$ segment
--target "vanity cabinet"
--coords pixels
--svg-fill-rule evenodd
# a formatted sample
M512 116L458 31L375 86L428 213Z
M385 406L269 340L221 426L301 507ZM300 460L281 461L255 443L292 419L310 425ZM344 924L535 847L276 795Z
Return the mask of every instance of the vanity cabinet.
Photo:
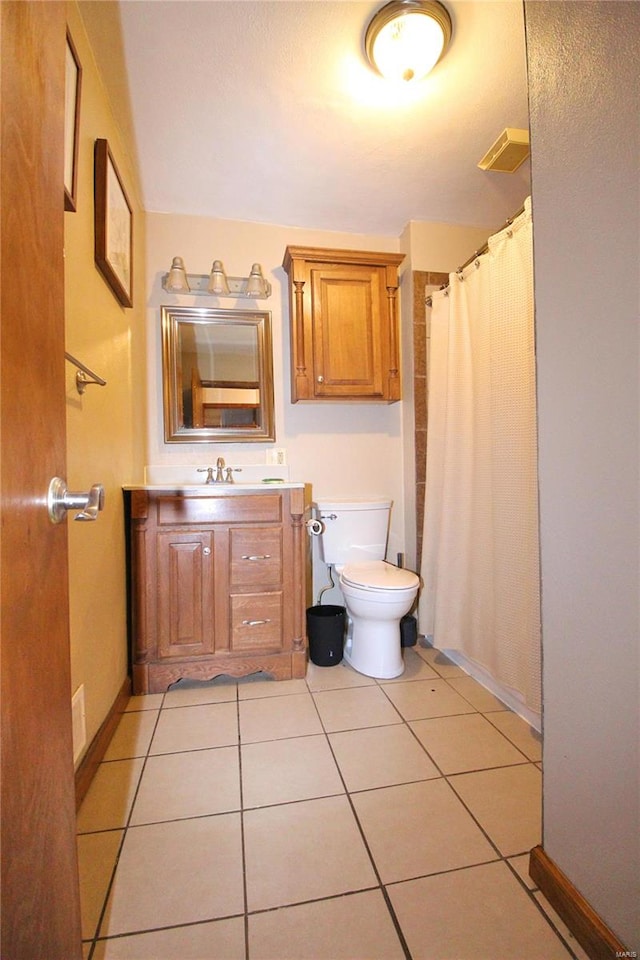
M222 490L191 488L187 491L136 488L128 491L129 561L131 584L131 636L133 684L134 694L163 692L180 678L210 679L221 674L240 677L262 670L280 680L306 676L306 608L309 604L309 540L306 530L309 504L305 486L297 485L286 489L257 491L226 487Z
M391 402L400 400L399 341L397 306L398 268L405 256L400 254L289 246L285 250L283 265L289 277L292 378L292 401L368 401Z

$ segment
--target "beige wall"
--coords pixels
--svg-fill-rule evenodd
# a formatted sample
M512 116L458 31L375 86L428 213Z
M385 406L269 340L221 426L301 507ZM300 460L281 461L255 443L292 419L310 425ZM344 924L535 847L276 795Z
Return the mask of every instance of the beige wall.
M631 952L640 950L639 646L639 480L638 309L640 248L639 171L640 142L638 52L640 5L626 2L530 2L525 3L530 88L539 426L539 463L543 649L543 844L546 852Z
M220 454L229 463L264 463L269 448L285 448L292 479L310 482L314 496L387 496L394 500L388 554L394 561L398 552L407 553L407 563L414 563L415 545L413 506L409 507L409 541L405 532L406 495L413 505L413 475L406 477L404 451L412 446L412 431L404 444L403 409L412 406L411 376L404 379L402 404L341 404L291 403L288 279L281 265L287 244L398 252L402 240L381 236L368 236L184 216L152 213L147 215L148 313L147 317L149 382L147 464L189 464L208 465ZM163 441L160 312L161 304L208 305L230 309L242 307L242 301L194 296L171 297L161 289L161 280L176 255L183 256L188 273L209 273L213 259L221 259L229 276L247 276L253 261L260 262L273 290L272 296L257 306L272 313L274 352L276 443L224 444L167 444ZM414 224L416 255L421 256L426 244L429 254L453 268L473 252L483 231L441 225ZM411 303L410 272L401 265L400 309ZM314 563L316 587L325 583L325 568ZM411 354L411 341L404 338L402 352ZM447 253L437 253L445 244Z
M68 23L82 65L81 122L76 212L65 212L66 350L106 379L107 387L89 386L81 397L75 388L75 369L67 362L67 482L71 490L88 490L94 481L105 484L106 506L97 523L68 522L72 693L83 683L85 689L87 742L94 737L125 680L127 668L124 532L121 484L140 475L145 425L144 221L134 175L128 159L128 145L123 142L96 70L76 4L68 3ZM93 154L95 138L107 138L134 211L134 308L122 308L94 264L93 181Z

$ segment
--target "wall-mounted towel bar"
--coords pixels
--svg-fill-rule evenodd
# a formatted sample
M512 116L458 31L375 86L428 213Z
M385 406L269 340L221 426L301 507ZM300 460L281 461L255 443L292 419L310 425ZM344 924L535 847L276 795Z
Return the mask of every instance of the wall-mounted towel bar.
M76 386L79 394L83 394L88 384L94 384L102 386L106 386L106 381L95 373L69 353L65 351L65 358L77 367L76 378Z

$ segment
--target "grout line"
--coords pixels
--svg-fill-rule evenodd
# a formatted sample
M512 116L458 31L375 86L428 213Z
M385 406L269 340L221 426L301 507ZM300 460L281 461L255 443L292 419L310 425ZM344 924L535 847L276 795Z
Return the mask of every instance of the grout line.
M237 737L239 792L241 834L244 913L245 960L249 960L249 917L255 915L296 906L307 903L321 902L339 899L369 890L379 889L383 896L388 910L404 952L406 960L411 960L411 954L387 892L387 887L382 881L371 851L355 809L352 796L360 793L385 789L396 786L403 786L405 783L391 784L360 790L349 791L339 764L336 758L330 738L330 734L338 734L364 730L375 729L379 726L384 727L398 727L402 724L408 730L439 773L439 777L422 778L405 782L407 783L428 782L441 778L446 782L449 788L470 816L490 845L496 853L496 859L482 862L491 863L501 861L506 863L510 871L518 880L554 932L555 932L574 960L576 956L558 929L554 926L553 922L534 895L536 891L531 891L509 861L520 854L503 855L463 800L457 793L449 781L450 778L470 773L485 772L501 769L509 769L527 764L535 766L537 762L528 758L509 737L496 727L493 727L503 736L506 741L515 747L523 756L522 763L500 765L490 768L482 767L477 770L461 771L451 774L445 774L413 730L410 725L410 721L404 718L383 687L382 682L376 681L372 684L361 684L352 686L329 688L324 688L320 690L311 690L308 675L305 679L307 690L316 711L321 727L321 734L317 733L298 735L294 734L288 737L272 737L267 740L259 741L249 741L246 745L277 742L284 740L302 739L308 737L323 735L328 746L339 776L346 797L357 825L362 840L370 860L373 871L378 883L378 887L367 887L360 891L346 891L340 894L271 907L271 908L249 911L248 900L244 822L245 809L242 775L242 750L243 746L240 723L240 703L273 698L248 698L241 700L239 693L239 685L236 683L236 695L235 699L238 730ZM327 692L343 692L375 685L382 689L385 696L394 708L400 719L398 723L387 723L380 725L353 728L348 730L327 731L316 701L315 694ZM150 931L132 931L107 937L100 936L99 932L103 923L107 905L114 881L118 865L128 830L132 827L131 819L147 763L151 756L163 757L186 752L203 752L207 750L227 748L233 744L227 744L182 751L171 751L166 754L150 754L151 746L164 709L171 710L176 708L166 703L166 695L158 709L156 720L143 761L134 795L132 799L124 827L109 828L122 830L122 838L115 861L114 866L106 892L101 912L91 941L85 940L85 944L90 943L88 960L93 956L98 941L120 938L124 936L133 936ZM183 924L176 924L170 927L158 927L157 930L166 930L184 927L192 927L207 923L230 918L216 917ZM261 804L256 807L245 808L248 810L263 809L275 806L284 806L295 803L302 803L310 799L322 799L322 797L313 797L273 804ZM478 866L482 864L472 864L423 875L429 877L469 869L469 866ZM453 716L477 715L484 716L483 711L478 708L468 700L473 712L465 714L454 714ZM220 703L229 703L234 701L214 701L208 704L186 704L182 706L193 706L216 705ZM391 882L388 886L393 886L421 878L415 877ZM205 814L199 815L203 817L226 815L235 811L220 811L219 813ZM156 821L160 823L169 823L186 819L195 819L200 817L191 818L174 818L168 821ZM437 679L447 679L439 675L433 678L424 678L427 682ZM339 793L330 793L322 796L343 796ZM425 661L430 668L437 672L437 668ZM285 692L281 696L291 696L295 694ZM88 831L88 833L105 832L109 831ZM417 719L443 719L429 717ZM459 691L455 691L460 696L467 700ZM240 917L240 914L234 914L233 917ZM405 682L416 682L411 679Z

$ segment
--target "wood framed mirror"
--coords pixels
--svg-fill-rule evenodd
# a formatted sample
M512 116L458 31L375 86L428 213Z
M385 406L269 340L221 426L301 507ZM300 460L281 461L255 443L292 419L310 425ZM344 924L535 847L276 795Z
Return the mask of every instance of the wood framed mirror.
M161 310L165 442L239 442L275 440L271 313L263 311L163 306Z

